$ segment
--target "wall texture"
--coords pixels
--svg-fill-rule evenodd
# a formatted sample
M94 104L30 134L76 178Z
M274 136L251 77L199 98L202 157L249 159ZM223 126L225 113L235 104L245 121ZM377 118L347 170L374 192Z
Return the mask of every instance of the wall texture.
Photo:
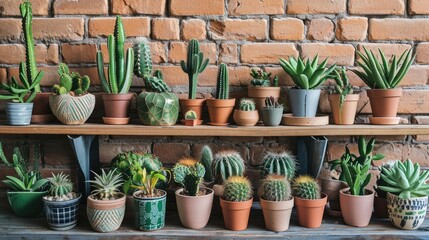
M36 51L38 64L46 73L42 85L48 89L57 81L56 71L58 63L65 62L83 74L88 74L92 80L94 92L101 91L99 79L95 68L96 50L103 49L107 61L106 36L112 33L116 14L123 15L128 45L141 41L150 41L155 67L163 71L166 81L177 93L184 97L187 90L187 76L180 70L179 61L186 57L186 42L194 37L202 42L202 50L210 60L210 67L200 76L199 93L207 97L213 93L218 63L227 63L230 70L232 90L239 95L246 91L246 86L250 80L249 71L252 67L263 68L279 76L283 87L291 85L291 81L279 67L278 58L292 56L313 57L317 54L323 58L329 57L329 62L355 68L356 51L361 51L364 46L374 50L381 48L388 56L397 55L410 48L417 54L416 62L402 84L405 90L398 109L405 122L412 122L412 116L429 113L429 90L427 86L429 75L429 1L423 0L109 0L32 0L34 15L34 34L37 44ZM152 152L159 155L163 162L173 163L183 156L191 154L197 156L202 144L206 143L216 147L232 147L242 152L249 166L255 168L260 161L264 149L279 146L293 150L293 138L154 138L102 137L101 142L101 161L106 165L117 152L133 149ZM18 64L25 57L18 7L21 0L0 0L0 81L7 81L18 73ZM47 172L53 169L71 169L74 173L76 168L71 150L63 136L52 137L40 136L2 136L1 140L11 144L26 140L32 143L42 143ZM401 136L380 138L376 150L386 155L388 159L404 159L409 157L425 166L429 166L428 137ZM332 159L340 156L347 142L356 150L355 138L332 138L327 158ZM359 122L366 122L370 110L365 92L361 96ZM320 104L320 111L326 113L330 111L325 91ZM365 85L350 71L351 83L358 87ZM136 77L133 82L133 89L139 92L143 82ZM94 116L98 118L101 114L99 108ZM6 170L0 170L1 178ZM248 171L253 176L256 171Z

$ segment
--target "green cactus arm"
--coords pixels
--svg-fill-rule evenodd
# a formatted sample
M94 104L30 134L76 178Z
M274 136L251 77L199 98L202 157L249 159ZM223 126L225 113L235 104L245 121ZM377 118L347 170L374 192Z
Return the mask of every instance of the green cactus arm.
M116 68L116 77L117 85L124 85L125 77L125 57L124 53L125 33L124 28L121 17L117 15L114 33L115 39L115 46Z
M97 67L98 75L102 84L103 88L106 93L112 93L110 89L108 80L106 78L104 70L104 66L103 55L101 51L98 51L97 54Z
M115 38L113 35L109 35L108 37L108 41L109 61L108 74L109 72L109 84L111 92L111 93L116 94L118 93L117 79L116 74L116 64L115 45Z
M126 68L124 80L122 84L123 85L120 85L119 93L123 94L128 93L132 83L132 79L134 68L134 50L131 48L130 47L127 51Z
M205 59L203 62L204 56L202 52L200 52L200 59L202 62L202 64L200 64L199 71L199 73L202 73L207 67L209 63L209 59Z

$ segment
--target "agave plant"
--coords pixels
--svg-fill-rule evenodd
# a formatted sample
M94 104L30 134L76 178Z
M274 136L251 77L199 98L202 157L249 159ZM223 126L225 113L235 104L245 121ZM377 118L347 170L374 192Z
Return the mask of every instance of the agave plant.
M120 194L119 188L121 187L123 182L122 177L115 169L111 170L106 173L103 168L101 175L91 171L94 175L94 180L88 180L91 184L94 189L91 193L95 199L104 200L111 200L116 198L116 196Z

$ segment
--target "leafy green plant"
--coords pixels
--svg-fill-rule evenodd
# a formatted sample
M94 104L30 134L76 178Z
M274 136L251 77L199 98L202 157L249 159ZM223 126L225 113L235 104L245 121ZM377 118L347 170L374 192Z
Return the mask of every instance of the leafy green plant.
M388 186L393 187L381 178L380 175L377 175L377 178L376 183L373 187L378 197L382 198L386 198L387 196L387 192L380 189L379 186ZM399 160L395 160L393 161L389 161L385 163L378 167L378 168L380 172L381 175L381 173L385 175L387 174L386 172L387 170L391 170L394 166L395 162Z
M218 73L216 89L216 99L229 99L229 79L228 70L226 64L222 63L223 64L220 64Z
M250 81L251 86L259 87L257 86L265 87L269 87L272 85L275 87L278 87L278 76L275 76L272 80L271 77L272 73L269 73L262 70L259 70L251 69L251 73L250 74L252 78L251 83ZM271 80L274 83L272 84L271 84Z
M254 100L252 99L246 98L242 98L240 101L239 106L239 110L244 111L254 111L256 110L256 106Z
M200 191L200 184L202 183L205 173L205 169L203 165L193 159L185 158L176 163L172 170L174 179L176 183L180 184L184 189L184 193L190 196L198 196Z
M313 178L309 176L299 176L293 181L292 186L293 195L300 198L305 199L321 199L320 188L316 180Z
M141 190L145 196L151 197L155 197L156 195L155 191L158 181L169 182L164 174L164 172L160 170L156 171L152 171L148 174L146 169L144 167L141 171L140 169L137 174L133 175L133 180L134 182L138 182L141 184L137 185L131 185L131 188Z
M86 75L82 77L79 73L75 72L71 72L66 64L62 63L61 63L58 70L58 73L60 77L60 84L55 84L53 87L53 92L58 95L70 93L73 95L77 95L78 96L87 93L88 90L90 86L90 78Z
M252 186L250 182L246 177L242 176L230 176L225 182L224 187L224 191L222 197L224 200L228 201L237 202L241 202L246 201L251 199L253 194L252 190Z
M278 101L273 97L275 96L269 96L271 97L266 97L265 100L265 108L272 109L279 108L283 108L283 105L278 103Z
M399 161L395 162L393 167L389 169L385 169L385 171L381 173L380 178L384 180L384 181L391 186L378 186L379 189L397 195L402 199L407 199L417 197L424 197L429 195L429 184L425 183L429 180L429 171L427 170L421 171L420 166L417 162L413 166L412 160L408 159L403 163Z
M285 201L290 200L292 196L291 191L291 187L289 182L284 176L278 175L272 174L274 175L268 175L262 180L260 185L258 189L258 193L261 198L268 201Z
M317 55L313 60L308 59L305 62L302 58L295 59L294 57L290 57L288 62L284 59L279 60L280 64L283 69L292 79L296 86L300 89L314 89L316 88L330 78L330 74L333 72L336 67L335 64L330 67L326 70L327 62L326 58L319 66L318 62L319 58Z
M212 167L213 172L213 176L215 180L215 182L219 184L223 184L225 180L232 176L243 176L244 171L245 167L244 162L242 158L238 152L233 150L224 150L226 151L221 151L215 154Z
M123 182L121 174L116 171L116 169L109 170L106 174L103 168L102 171L101 176L95 172L91 171L94 175L94 180L88 180L87 182L91 183L91 186L95 189L91 193L93 198L96 199L105 201L110 200L116 199L121 193L119 189L122 186Z
M372 89L391 89L396 87L402 80L410 69L411 65L414 61L416 56L412 54L412 49L407 50L403 52L399 59L394 55L390 64L387 60L385 55L381 49L378 49L381 59L381 63L377 58L373 52L364 47L365 55L358 51L357 50L357 54L361 57L362 61L357 61L358 65L363 68L363 71L351 70L364 81L366 85Z

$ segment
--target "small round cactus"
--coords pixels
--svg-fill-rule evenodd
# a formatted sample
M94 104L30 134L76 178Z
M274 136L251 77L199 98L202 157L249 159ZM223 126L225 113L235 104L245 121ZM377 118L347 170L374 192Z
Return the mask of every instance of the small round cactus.
M239 110L244 111L254 111L256 110L256 106L254 100L249 98L244 98L240 100L239 109Z
M252 198L252 187L250 181L246 177L240 176L231 176L226 180L224 184L224 189L225 187L222 197L225 201L240 202L246 201Z
M269 175L262 180L258 190L258 193L261 198L268 201L286 201L291 199L291 187L289 182L284 176L278 175Z
M195 111L191 110L190 110L186 112L184 118L185 116L185 120L193 120L197 119L197 115Z
M245 168L243 159L237 151L228 150L226 151L222 151L218 153L214 156L212 168L214 178L216 183L221 184L227 179L232 176L243 176L244 170Z
M269 151L265 155L263 159L263 163L261 169L261 175L264 177L271 174L283 175L289 180L293 178L295 174L296 168L296 158L292 155L286 151L278 152L279 153Z
M316 180L313 178L309 176L301 176L297 178L293 181L292 187L293 195L300 198L307 199L320 199L320 188Z

